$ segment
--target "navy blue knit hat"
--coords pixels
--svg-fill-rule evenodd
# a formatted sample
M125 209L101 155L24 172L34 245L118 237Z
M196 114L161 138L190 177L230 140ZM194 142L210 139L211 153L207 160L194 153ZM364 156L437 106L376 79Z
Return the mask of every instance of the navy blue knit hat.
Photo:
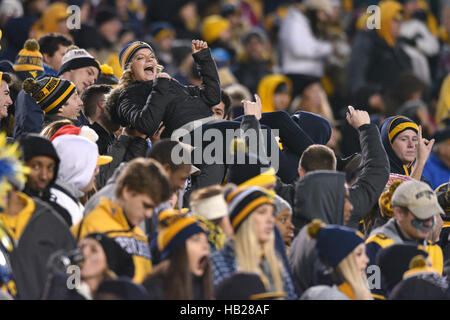
M355 229L336 225L325 225L320 219L315 219L308 225L307 229L309 236L317 239L316 246L319 258L323 263L334 268L343 260L359 245L364 242L364 237L360 232Z
M161 212L158 217L160 230L158 234L158 248L161 253L161 260L167 259L190 237L195 234L200 233L208 234L208 229L203 223L192 217L188 216L177 210L169 209Z
M402 162L398 157L392 147L392 143L398 135L406 130L412 130L417 133L418 131L418 127L416 123L410 119L406 117L402 116L393 116L386 119L383 123L381 127L380 133L383 145L389 158L390 164L390 173L396 173L401 174L409 176L412 170L413 161L408 166L404 166Z
M264 204L273 204L273 198L265 189L258 187L242 187L226 192L225 196L228 206L229 217L233 230L236 232L242 224L250 215L256 208Z
M136 41L128 43L124 48L123 48L119 54L119 61L122 69L124 69L131 60L136 53L141 49L147 48L154 52L152 48L148 43L140 41Z

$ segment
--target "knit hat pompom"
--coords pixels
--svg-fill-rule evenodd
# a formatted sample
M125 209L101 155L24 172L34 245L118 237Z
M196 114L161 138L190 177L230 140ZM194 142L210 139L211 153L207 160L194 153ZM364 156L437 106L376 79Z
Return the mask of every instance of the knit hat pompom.
M379 204L381 212L381 215L388 218L392 218L393 216L393 211L391 201L392 195L393 195L395 191L402 182L405 182L402 180L396 180L390 185L389 189L382 193L382 194L379 199Z
M395 181L394 181L391 185L389 189L389 194L392 196L399 185L403 182L405 182L401 180L397 180Z
M28 78L23 82L22 87L23 89L26 93L31 94L39 89L39 86L36 80L32 78Z
M308 235L312 238L317 239L319 230L326 225L325 224L325 223L319 219L315 219L308 225L307 229Z
M416 255L411 261L409 267L411 269L419 268L423 268L427 266L425 258L423 255Z
M29 39L25 41L24 47L25 49L31 51L39 51L40 49L39 43L34 39Z
M231 154L235 155L234 154L239 152L243 152L243 153L247 152L247 148L245 142L242 138L235 138L232 143L231 146Z
M112 75L113 73L113 68L110 66L106 64L102 64L101 67L101 73L103 74Z

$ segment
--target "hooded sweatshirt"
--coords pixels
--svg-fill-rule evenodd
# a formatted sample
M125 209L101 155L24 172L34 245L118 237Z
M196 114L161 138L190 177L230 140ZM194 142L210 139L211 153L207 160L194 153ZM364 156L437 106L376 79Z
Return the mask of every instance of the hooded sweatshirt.
M408 164L409 165L404 165L400 158L396 154L392 147L392 143L395 139L398 134L406 130L414 130L418 127L414 122L406 117L402 116L393 116L386 119L383 123L381 129L381 134L382 142L388 156L390 165L390 172L403 175L410 176L413 169L413 165L414 161ZM389 137L390 134L392 138Z
M328 224L332 224L343 225L343 212L345 196L345 174L340 172L323 170L319 170L313 172L307 173L302 180L300 180L296 186L292 220L295 228L293 233L297 234L302 227L310 222L314 219L320 219Z
M391 34L390 29L391 22L397 17L401 17L401 10L403 10L403 6L396 1L390 0L386 0L381 2L379 6L380 11L381 27L376 29L379 36L384 39L389 46L392 47L395 45L395 41Z
M279 74L271 74L261 79L258 86L258 95L260 96L262 104L262 112L272 112L276 110L273 104L273 100L276 88L282 83L286 83L292 92L292 81L287 77L283 75Z
M147 237L139 226L132 226L129 222L122 208L113 202L103 197L98 206L76 225L71 228L72 233L79 242L85 236L94 232L107 233L109 237L114 239L126 251L132 256L135 268L133 281L141 284L151 272L152 266L151 257Z
M72 215L72 223L76 224L83 218L84 206L78 201L84 194L82 191L89 183L94 174L97 165L98 155L98 148L96 144L83 137L72 135L64 135L56 137L53 141L53 144L61 160L59 170L58 177L55 184L51 189L51 194L56 198L56 202L67 210Z
M309 173L297 184L294 203L294 209L292 220L295 227L294 233L296 234L289 251L289 264L292 271L294 282L298 290L300 297L308 288L322 283L325 267L319 260L316 250L316 240L309 237L305 225L315 219L320 219L328 224L343 225L343 212L345 197L345 191L344 187L345 179L345 174L337 172L321 170Z

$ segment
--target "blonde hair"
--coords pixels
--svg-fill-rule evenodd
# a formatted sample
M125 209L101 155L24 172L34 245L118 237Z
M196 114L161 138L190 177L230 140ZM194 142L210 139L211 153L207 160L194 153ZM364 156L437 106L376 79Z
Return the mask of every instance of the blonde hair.
M361 300L373 300L370 290L369 290L367 278L365 274L361 274L360 270L358 270L357 265L356 258L356 254L355 249L341 261L336 268L336 270L349 284L352 288L356 299Z
M270 284L266 276L260 266L260 253L262 252L267 260L274 285L274 292L280 292L284 291L282 271L282 268L278 259L275 253L274 244L274 233L272 233L270 240L262 246L262 251L257 238L254 221L254 214L251 214L249 218L244 221L234 237L237 263L240 271L245 271L257 273L261 278L267 290L270 290Z

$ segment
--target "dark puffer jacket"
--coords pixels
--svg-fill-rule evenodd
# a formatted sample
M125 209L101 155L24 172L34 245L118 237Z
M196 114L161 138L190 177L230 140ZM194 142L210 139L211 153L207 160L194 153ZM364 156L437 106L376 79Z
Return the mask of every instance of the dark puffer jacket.
M173 131L192 121L207 117L212 115L210 108L219 103L221 98L220 91L220 83L216 65L211 56L209 49L204 49L194 54L193 53L194 60L198 65L202 81L202 87L192 86L183 86L176 79L158 78L152 81L142 82L138 81L132 84L128 87L120 94L117 106L117 116L122 126L130 126L147 135L153 135L162 120L166 128L163 132L163 137L170 137Z

